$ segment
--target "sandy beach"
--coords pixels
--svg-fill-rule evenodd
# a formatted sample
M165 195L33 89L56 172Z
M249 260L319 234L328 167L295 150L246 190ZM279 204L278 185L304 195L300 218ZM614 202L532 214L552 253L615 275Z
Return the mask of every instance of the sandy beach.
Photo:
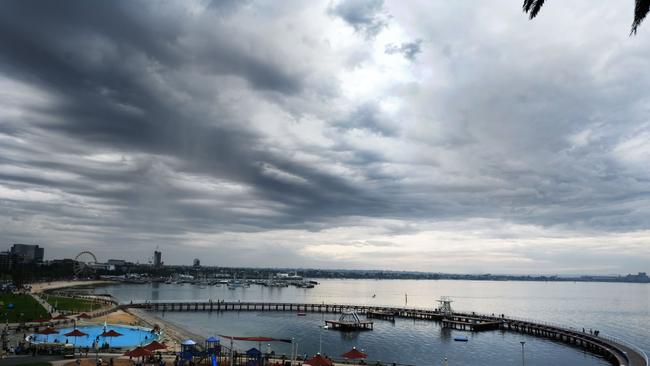
M113 281L99 280L84 280L76 281L70 280L72 281L61 281L45 282L35 283L31 284L31 293L39 293L47 290L81 286L96 285L115 283Z
M125 311L121 310L116 310L104 316L103 316L83 321L84 323L95 324L102 324L105 322L109 324L114 324L133 325L144 326L148 325L139 318Z
M119 324L152 327L157 324L161 326L163 330L163 336L161 341L171 347L167 351L178 352L180 348L179 344L181 340L189 338L203 339L201 337L155 316L144 311L133 309L126 310L118 309L108 314L100 317L82 321L81 324L101 324L105 322L109 324ZM37 283L31 284L31 292L35 294L48 290L80 286L90 286L115 283L111 281L99 280L90 280L86 281L58 281Z

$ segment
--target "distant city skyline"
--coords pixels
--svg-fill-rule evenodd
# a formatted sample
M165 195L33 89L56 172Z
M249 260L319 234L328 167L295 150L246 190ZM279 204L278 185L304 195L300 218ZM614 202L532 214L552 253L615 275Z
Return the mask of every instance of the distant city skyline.
M7 0L0 2L0 219L0 249L7 250L16 242L45 247L45 259L69 257L88 249L104 260L150 261L157 247L165 264L190 264L257 267L378 269L455 273L556 274L624 274L650 271L650 123L648 119L650 24L629 38L630 4L581 0L551 3L531 22L516 1L435 1L331 0L295 2L227 1L109 2Z

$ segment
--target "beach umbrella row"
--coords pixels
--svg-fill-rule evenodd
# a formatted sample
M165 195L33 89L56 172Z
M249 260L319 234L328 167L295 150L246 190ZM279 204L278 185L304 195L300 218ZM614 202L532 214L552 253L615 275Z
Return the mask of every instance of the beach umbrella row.
M309 359L304 361L303 365L318 366L333 366L333 361L323 356L318 352L316 355ZM356 349L354 346L351 350L343 354L342 357L349 359L364 359L368 357L367 354Z
M49 322L55 320L67 320L70 318L62 314L59 314L58 316L51 318L47 317L39 318L33 320L30 322L39 323L44 323ZM77 314L77 319L89 319L92 317L86 313L82 313L78 315Z

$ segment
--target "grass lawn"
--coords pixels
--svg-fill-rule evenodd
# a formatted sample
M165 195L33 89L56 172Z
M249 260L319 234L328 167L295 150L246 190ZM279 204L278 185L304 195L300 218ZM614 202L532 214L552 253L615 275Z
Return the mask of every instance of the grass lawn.
M69 297L53 296L43 295L44 299L56 309L60 311L84 312L88 312L92 310L96 310L102 307L103 305L86 299L70 298Z
M30 295L16 294L0 294L0 322L5 322L8 315L8 322L13 322L30 321L39 318L49 317L49 315L45 309L35 300ZM13 309L8 308L9 303L14 305Z

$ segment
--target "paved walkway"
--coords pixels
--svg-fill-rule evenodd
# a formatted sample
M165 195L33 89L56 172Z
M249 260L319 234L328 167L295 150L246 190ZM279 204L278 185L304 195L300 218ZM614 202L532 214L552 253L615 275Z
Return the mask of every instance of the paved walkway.
M29 293L30 297L31 296L53 317L59 316L58 312L55 311L54 307L50 304L44 299L37 294L35 293Z
M10 366L26 364L38 362L49 362L62 359L60 355L53 356L47 355L40 355L36 356L26 355L25 356L21 355L22 356L10 356L4 359L0 359L0 365L5 366Z

